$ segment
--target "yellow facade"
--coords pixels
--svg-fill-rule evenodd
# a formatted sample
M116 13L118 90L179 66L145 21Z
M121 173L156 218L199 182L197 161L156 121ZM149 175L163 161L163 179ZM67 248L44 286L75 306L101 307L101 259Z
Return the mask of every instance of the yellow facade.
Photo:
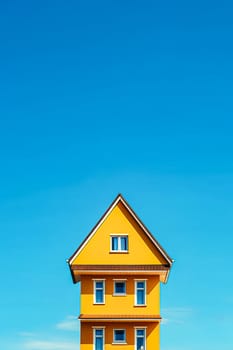
M95 277L86 275L88 276L82 276L81 285L80 314L92 314L96 313L103 314L111 314L116 315L124 313L126 309L128 314L137 315L151 315L153 314L160 315L160 285L158 276L145 276L139 275L134 276L128 275L111 275L113 276L98 275L97 280L105 280L105 303L100 305L95 305L93 293ZM135 281L145 279L147 288L146 303L146 307L142 306L135 306ZM126 296L114 296L114 282L118 280L126 282Z
M81 328L80 345L80 350L159 350L160 306L160 282L166 282L172 263L171 259L144 225L121 195L119 195L80 246L68 261L74 283L81 282L80 313L80 324Z
M160 336L159 330L160 324L158 323L128 323L130 324L124 323L117 323L113 322L107 324L101 323L96 326L105 328L105 350L113 350L111 349L120 350L135 350L135 328L145 328L147 340L146 345L147 350L151 349L152 350L159 350ZM82 323L81 327L80 350L93 350L93 324L87 322ZM122 344L113 344L113 329L121 329L126 329L126 344L120 345Z

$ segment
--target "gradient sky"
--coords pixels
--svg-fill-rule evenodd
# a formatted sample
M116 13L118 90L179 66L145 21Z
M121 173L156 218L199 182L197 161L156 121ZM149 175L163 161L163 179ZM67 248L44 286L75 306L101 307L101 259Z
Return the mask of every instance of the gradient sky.
M233 106L232 102L233 82L233 6L231 1L171 1L129 1L125 0L91 1L50 1L0 0L0 7L0 229L1 241L0 268L1 278L0 297L0 348L6 350L78 350L78 327L79 289L72 282L66 261L120 191L175 262L168 283L162 287L161 310L164 322L161 328L161 350L233 350L233 276L231 264L233 241L233 160Z

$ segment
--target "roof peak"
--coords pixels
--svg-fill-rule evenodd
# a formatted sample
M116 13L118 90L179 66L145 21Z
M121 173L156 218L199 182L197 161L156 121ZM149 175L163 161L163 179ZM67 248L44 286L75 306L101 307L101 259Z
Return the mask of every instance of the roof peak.
M128 211L144 232L160 252L170 266L172 265L173 261L158 242L152 234L143 223L125 199L121 193L119 193L102 216L97 223L90 232L71 257L68 260L68 264L69 262L70 266L76 257L84 247L89 239L94 235L97 230L112 211L118 203L120 201Z

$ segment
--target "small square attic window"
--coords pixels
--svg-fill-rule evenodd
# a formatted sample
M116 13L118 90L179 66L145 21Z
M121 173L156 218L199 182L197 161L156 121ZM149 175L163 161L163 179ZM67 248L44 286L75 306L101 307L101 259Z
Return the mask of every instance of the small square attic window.
M117 296L122 296L126 295L126 281L114 281L114 295Z
M127 252L128 250L128 235L111 235L111 251L114 252Z

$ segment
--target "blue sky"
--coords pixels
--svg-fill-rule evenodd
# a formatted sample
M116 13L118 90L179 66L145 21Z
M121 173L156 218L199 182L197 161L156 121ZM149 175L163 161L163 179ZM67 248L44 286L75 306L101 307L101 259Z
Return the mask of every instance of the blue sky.
M1 273L0 304L0 345L3 350L78 350L78 327L76 319L79 306L79 287L72 284L66 261L120 191L167 251L176 260L167 285L162 286L162 302L161 350L232 350L233 301L231 260L233 241L232 235L233 223L232 214L233 194L232 129L233 55L232 40L233 36L232 5L230 1L78 1L0 1L0 30L1 34L0 57L0 227L1 243L0 266Z

